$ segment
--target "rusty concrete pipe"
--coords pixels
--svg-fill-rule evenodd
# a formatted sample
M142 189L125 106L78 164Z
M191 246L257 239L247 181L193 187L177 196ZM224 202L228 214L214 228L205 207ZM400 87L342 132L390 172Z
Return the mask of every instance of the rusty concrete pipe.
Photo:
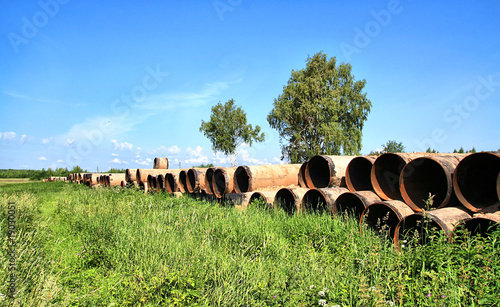
M360 221L360 230L362 230L362 224L365 224L376 232L383 235L386 234L393 240L398 223L407 216L413 214L414 212L404 201L394 200L388 201L376 202L366 207L361 216Z
M240 166L235 170L234 177L234 188L237 193L255 191L263 188L298 185L298 174L301 164L285 164L283 165L270 165L248 166Z
M163 174L159 174L161 175L157 175L157 188L158 192L164 192L166 191L165 180L165 175Z
M113 187L122 185L121 184L121 181L124 181L125 179L126 174L122 173L109 173L111 174L107 174L106 181L107 186Z
M190 168L187 172L187 178L186 182L187 186L187 191L192 194L194 193L198 193L200 191L205 189L205 176L207 169L208 168Z
M205 173L205 189L207 194L212 195L214 194L213 178L215 170L214 166L209 168L208 167Z
M475 236L479 235L483 237L490 236L492 233L500 228L500 211L497 211L493 213L477 213L472 216L472 218L463 221L459 224L465 229L466 229L471 236ZM459 228L459 226L456 227Z
M309 188L306 178L306 171L308 162L306 160L301 166L299 170L298 176L298 180L299 186L305 188Z
M156 175L149 174L147 178L147 181L148 191L154 194L157 190L157 179Z
M283 209L286 213L291 214L302 211L302 202L304 195L310 190L306 188L282 188L276 193L274 201L274 207Z
M154 164L153 169L168 169L169 167L169 163L168 158L163 158L157 157L155 158L154 159Z
M126 169L125 178L126 181L129 182L135 182L137 181L136 176L137 169Z
M405 241L417 240L419 244L426 244L429 240L429 236L438 231L443 231L450 241L456 225L460 223L462 220L466 220L472 217L462 205L461 208L455 207L447 207L429 211L419 212L406 216L398 225L395 232L394 240L397 249L399 249L401 245Z
M147 182L148 176L149 175L153 175L155 176L161 174L165 174L166 170L164 169L137 169L136 174L136 181L139 183L143 182L141 183Z
M258 191L252 192L249 202L249 204L251 204L255 201L259 200L262 201L266 203L266 208L268 209L272 209L274 204L275 197L277 192L277 190L273 190L271 191Z
M311 213L322 213L326 211L331 213L333 216L336 212L335 211L334 204L337 198L342 194L348 192L347 188L335 187L328 188L311 189L306 192L302 200L301 205L301 211Z
M373 191L358 191L354 192L347 192L340 195L336 200L334 205L334 209L337 214L345 213L344 214L353 216L360 219L364 210L369 206L374 203L380 202L382 201L378 195Z
M500 152L481 152L468 155L460 161L455 170L453 180L454 190L460 202L470 210L474 212L480 212L499 201L498 188L498 176L500 172Z
M306 181L308 186L312 188L323 188L335 186L340 186L345 187L345 176L347 167L349 163L355 156L344 156L322 155L312 157L308 162L306 169Z
M347 187L351 192L360 191L372 191L373 188L371 180L371 170L376 157L372 156L360 156L352 159L349 163L346 170L345 178Z
M464 157L464 155L455 155L453 156L445 156L423 157L417 158L412 160L406 164L401 173L399 183L401 195L406 203L414 210L418 212L426 210L441 208L448 205L461 205L455 195L453 187L453 172L458 164ZM429 197L429 195L433 195L432 206L426 208Z
M217 198L222 198L224 194L234 193L234 174L237 167L228 167L224 168L220 167L215 169L213 177L213 191Z
M124 188L127 186L127 181L123 180L124 181L121 181L120 185L123 189Z
M165 176L165 187L167 192L173 194L171 193L175 193L180 192L179 185L179 176L180 172L178 173L166 173Z

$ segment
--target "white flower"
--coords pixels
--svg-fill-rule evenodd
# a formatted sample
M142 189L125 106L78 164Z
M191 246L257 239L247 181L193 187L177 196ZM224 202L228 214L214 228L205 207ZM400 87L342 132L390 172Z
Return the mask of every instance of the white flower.
M318 305L322 306L326 306L326 300L322 299L321 298L318 302Z
M374 286L371 287L367 290L372 291L376 291L376 287Z
M314 287L314 285L311 285L309 288L311 291Z
M389 306L394 306L394 302L389 300L385 302L387 303L386 304Z
M325 295L325 291L319 291L318 294L320 297L324 297Z
M333 305L330 307L342 307L339 305Z
M402 243L401 248L405 248L405 245L403 244Z

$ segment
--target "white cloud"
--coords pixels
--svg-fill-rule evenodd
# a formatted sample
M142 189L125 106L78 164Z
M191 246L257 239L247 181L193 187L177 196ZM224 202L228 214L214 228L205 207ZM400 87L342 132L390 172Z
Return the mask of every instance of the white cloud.
M194 150L189 147L186 150L187 156L188 154L188 159L185 159L184 162L185 163L189 165L204 164L209 163L209 160L207 156L206 156L202 153L203 149L202 147L198 145Z
M110 155L117 157L120 155L113 153Z
M128 162L121 160L117 158L114 159L110 161L110 162L118 164L128 164Z
M42 140L43 145L44 144L48 144L51 140L51 138L45 138L43 139Z
M12 92L4 91L1 92L4 93L4 94L14 98L31 101L40 102L50 104L62 105L67 106L71 106L82 107L88 105L85 103L70 103L57 100L49 99L44 99L36 98L21 94Z
M24 144L25 140L27 139L27 135L25 134L24 133L21 137L20 142L21 145Z
M63 163L64 161L60 159L61 160L57 160L57 163Z
M48 159L42 156L37 159L41 161L45 161Z
M72 147L75 141L75 139L66 139L66 140L64 144L65 147Z
M0 139L3 139L9 141L14 139L15 137L16 139L17 134L14 132L3 132L5 133L0 132Z
M133 150L133 144L126 142L119 143L114 139L112 139L111 142L114 146L115 151L116 150L118 149L122 150L126 149L129 150Z
M133 160L133 162L134 162L141 165L151 165L151 163L143 160L141 159L136 159L138 160Z
M168 148L168 152L172 154L177 154L181 152L181 150L178 146L174 145Z

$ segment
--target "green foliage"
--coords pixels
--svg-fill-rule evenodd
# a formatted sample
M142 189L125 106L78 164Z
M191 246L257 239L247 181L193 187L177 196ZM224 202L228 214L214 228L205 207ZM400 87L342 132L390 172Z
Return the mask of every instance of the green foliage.
M126 173L126 169L120 169L110 168L108 172L105 173Z
M435 149L431 149L430 147L425 151L428 153L438 153Z
M312 57L308 56L306 68L298 71L292 70L291 76L281 95L274 99L274 106L267 118L270 126L279 132L282 151L282 159L287 159L294 163L301 163L318 154L336 155L343 154L358 154L361 147L362 131L364 123L372 106L370 101L362 91L366 83L365 79L356 82L351 72L351 64L343 63L337 66L337 61L335 57L328 59L326 54L319 52Z
M210 168L215 166L212 163L204 164L203 163L197 166L191 166L194 168Z
M460 147L460 150L459 148L458 153L465 153L464 149L462 148L464 147Z
M265 136L264 133L260 133L260 127L257 125L254 130L251 124L247 124L246 115L242 108L235 105L233 98L223 104L219 103L212 107L210 121L206 122L202 120L200 130L211 142L213 151L221 151L226 155L231 157L233 166L236 165L237 153L236 148L244 142L251 145L253 141L260 142L264 141Z
M405 147L402 142L399 142L399 143L394 140L390 140L383 144L382 147L382 153L400 153L404 152L405 148Z

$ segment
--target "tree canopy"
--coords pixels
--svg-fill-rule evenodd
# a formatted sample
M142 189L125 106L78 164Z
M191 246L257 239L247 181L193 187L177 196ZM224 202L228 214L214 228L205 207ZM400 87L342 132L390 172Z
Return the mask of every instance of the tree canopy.
M279 132L282 152L282 159L288 158L292 163L304 162L314 155L323 154L332 155L349 154L358 154L361 148L362 130L365 121L371 108L371 102L362 91L366 83L365 79L356 81L351 71L352 67L349 63L342 63L338 65L335 57L328 59L326 54L319 52L312 57L308 56L306 68L297 71L293 70L287 84L283 89L283 93L274 100L274 106L267 118L270 126Z
M221 151L230 158L232 165L235 166L237 159L237 147L243 143L251 145L253 141L260 142L264 141L265 137L264 133L260 133L260 128L257 124L254 129L251 124L247 124L246 114L241 107L237 107L234 102L234 99L230 99L225 104L219 103L211 108L211 112L210 121L206 122L202 120L200 130L211 142L213 151Z

